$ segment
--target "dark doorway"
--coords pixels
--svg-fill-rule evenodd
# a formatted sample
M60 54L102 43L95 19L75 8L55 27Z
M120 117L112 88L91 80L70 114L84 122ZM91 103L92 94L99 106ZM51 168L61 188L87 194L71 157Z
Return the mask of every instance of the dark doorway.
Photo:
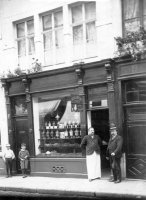
M97 110L91 111L91 122L92 128L93 126L95 130L95 134L98 134L102 140L106 141L108 143L110 137L109 126L109 110L107 109L101 109ZM110 167L109 162L106 158L106 153L107 145L102 145L101 148L101 162L102 176L105 177L109 176L110 172Z
M29 142L28 127L28 121L27 117L18 117L20 118L15 118L15 123L14 121L15 125L15 149L16 163L16 167L17 173L20 173L21 172L20 168L20 164L18 156L19 152L21 148L21 143L25 143L28 150L29 150Z

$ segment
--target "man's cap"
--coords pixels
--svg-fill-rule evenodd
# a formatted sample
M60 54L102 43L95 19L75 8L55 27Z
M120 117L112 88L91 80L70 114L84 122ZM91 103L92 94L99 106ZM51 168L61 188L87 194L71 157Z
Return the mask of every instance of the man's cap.
M10 144L6 144L6 147L10 147Z

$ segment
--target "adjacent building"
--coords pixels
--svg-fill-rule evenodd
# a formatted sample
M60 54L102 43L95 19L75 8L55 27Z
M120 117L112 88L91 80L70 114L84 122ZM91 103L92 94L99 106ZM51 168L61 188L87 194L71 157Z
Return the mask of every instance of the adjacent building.
M19 174L20 168L17 156L22 142L25 142L30 153L30 169L31 175L87 177L85 157L85 151L80 148L80 143L83 136L87 134L88 128L92 126L95 128L95 133L100 135L101 139L108 142L110 135L110 127L113 122L124 139L123 154L121 165L123 178L146 179L146 137L145 133L146 129L146 76L145 59L134 61L130 58L126 58L117 59L115 53L117 49L116 43L114 37L122 36L128 31L135 31L140 25L145 27L145 23L146 1L110 0L82 1L65 1L30 0L26 1L10 0L1 0L0 21L0 44L1 72L2 76L1 83L1 93L0 97L1 105L0 127L1 135L1 150L3 151L7 142L10 142L16 156L16 160L14 164L14 172ZM106 144L101 147L101 160L102 176L107 177L110 175L109 162L105 159ZM1 174L4 174L4 166L1 158L0 164Z

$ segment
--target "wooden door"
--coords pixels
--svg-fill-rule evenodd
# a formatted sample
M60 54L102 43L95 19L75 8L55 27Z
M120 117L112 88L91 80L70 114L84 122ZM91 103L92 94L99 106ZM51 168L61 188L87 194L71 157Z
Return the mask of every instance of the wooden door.
M18 174L20 170L20 165L18 157L18 153L19 153L21 147L21 143L25 143L28 150L29 150L29 138L28 125L28 121L27 117L17 117L19 118L15 118L15 147L16 163L16 167Z
M126 108L126 127L124 135L126 152L126 166L127 176L128 178L141 179L146 179L146 110L145 106L138 106L136 107Z

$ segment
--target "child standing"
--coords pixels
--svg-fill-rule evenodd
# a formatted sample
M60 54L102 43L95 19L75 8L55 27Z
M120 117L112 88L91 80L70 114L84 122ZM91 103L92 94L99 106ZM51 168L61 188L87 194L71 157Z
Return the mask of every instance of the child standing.
M15 157L13 150L10 149L10 144L6 144L6 149L4 153L3 154L3 159L5 163L6 167L6 173L7 173L6 177L9 178L7 177L12 177L12 168L13 160Z
M23 178L27 177L28 162L29 154L28 150L26 150L26 145L27 144L23 143L21 145L21 150L19 152L20 165L21 167Z

